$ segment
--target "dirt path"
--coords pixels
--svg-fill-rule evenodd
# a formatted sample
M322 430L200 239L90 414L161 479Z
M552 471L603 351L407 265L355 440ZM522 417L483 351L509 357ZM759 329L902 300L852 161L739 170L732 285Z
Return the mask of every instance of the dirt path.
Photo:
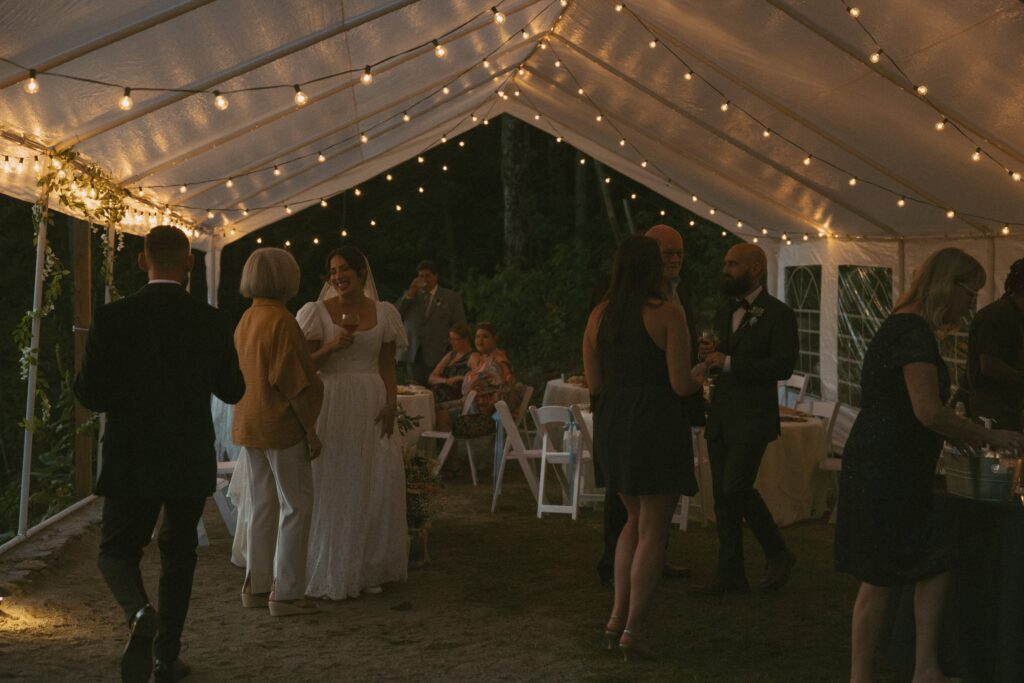
M526 485L507 482L496 514L489 513L490 487L459 483L444 490L445 511L435 519L430 538L431 566L411 571L408 583L387 587L384 595L324 604L321 614L308 618L273 619L265 611L241 609L238 593L244 572L230 563L230 538L211 503L204 515L212 546L201 549L183 657L194 669L189 681L303 680L368 680L547 681L584 680L741 681L840 681L847 673L849 613L856 584L831 569L832 528L818 520L783 530L799 560L792 582L782 593L713 600L689 598L687 580L666 581L660 585L651 626L651 643L662 655L657 661L633 664L603 650L600 631L610 606L611 594L599 586L594 569L600 541L600 513L585 512L576 523L564 516L537 520ZM92 527L21 586L0 615L0 679L43 681L114 680L125 632L121 617L95 566L98 529ZM687 533L673 532L669 555L676 562L688 564L705 578L712 568L716 546L712 527L694 526ZM158 561L154 543L143 560L147 584L155 594ZM748 571L754 580L760 577L761 555L748 535Z

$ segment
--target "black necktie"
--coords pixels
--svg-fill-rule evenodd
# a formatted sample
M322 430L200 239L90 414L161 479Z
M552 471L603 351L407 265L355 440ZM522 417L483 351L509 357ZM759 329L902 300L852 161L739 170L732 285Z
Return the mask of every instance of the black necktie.
M736 300L730 301L731 312L734 312L741 308L746 310L750 310L750 303L744 298Z

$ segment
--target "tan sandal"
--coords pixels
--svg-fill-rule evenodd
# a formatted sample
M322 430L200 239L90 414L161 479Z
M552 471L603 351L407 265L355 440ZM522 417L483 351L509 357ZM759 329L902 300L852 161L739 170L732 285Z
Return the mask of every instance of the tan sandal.
M288 601L280 601L270 599L268 605L270 614L275 617L292 616L317 613L320 609L315 602L303 599Z
M247 576L245 580L241 594L241 600L243 608L260 608L267 607L270 593L251 593L251 577Z

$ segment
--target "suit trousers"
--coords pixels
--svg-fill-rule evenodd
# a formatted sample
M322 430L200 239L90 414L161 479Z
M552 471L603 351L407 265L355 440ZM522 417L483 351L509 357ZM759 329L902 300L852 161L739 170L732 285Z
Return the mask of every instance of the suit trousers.
M106 496L103 508L98 566L107 584L129 621L144 606L150 603L140 572L140 564L144 548L149 542L162 507L165 515L158 536L161 564L158 593L159 630L154 643L156 658L172 662L180 652L181 636L188 610L197 558L196 549L198 542L197 527L206 499L201 497L158 499L154 498Z
M727 582L745 582L742 524L746 520L768 559L778 558L786 552L786 547L771 514L754 485L767 443L735 443L720 435L707 441L711 468L717 531L719 539L718 579Z
M293 446L283 449L260 449L245 447L250 469L251 520L247 532L247 574L251 582L250 589L253 593L268 593L273 587L276 600L292 600L304 598L306 583L306 566L313 505L313 488L311 465L307 458L307 443L304 439Z
M409 375L412 382L420 386L429 387L429 375L434 370L433 366L428 367L423 355L423 349L419 348L414 360L406 364Z

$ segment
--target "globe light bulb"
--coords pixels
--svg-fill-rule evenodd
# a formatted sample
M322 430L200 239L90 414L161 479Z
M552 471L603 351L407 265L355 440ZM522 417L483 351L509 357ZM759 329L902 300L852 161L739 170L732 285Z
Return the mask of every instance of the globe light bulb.
M493 20L496 24L500 25L505 23L506 16L495 7L492 7L491 9L493 16Z
M937 121L934 125L935 130L940 132L944 130L946 126L948 119L944 117L941 120Z
M322 163L326 162L327 158L322 152L318 152L317 159L318 163Z
M324 208L326 208L328 205L326 199L322 198L320 200L320 206Z
M870 54L869 61L873 64L879 63L881 56L881 49Z
M37 94L40 88L38 80L36 78L36 74L35 70L30 70L28 80L24 82L23 87L24 92L31 95Z
M184 194L188 192L188 188L186 184L182 184L178 189L180 194Z
M444 58L447 54L447 49L441 44L437 40L433 40L434 49L434 53L437 58Z
M124 111L130 110L133 106L133 102L132 98L130 94L130 88L125 87L123 96L120 99L118 103L119 108Z
M971 161L977 162L981 160L982 156L981 152L981 148L979 146L971 155Z
M223 95L217 91L214 91L214 98L213 102L216 109L222 111L226 110L229 106L229 102L227 98Z
M301 89L297 84L293 86L295 91L294 100L295 104L300 107L305 106L308 102L308 97Z
M897 201L896 203L899 208L904 208L906 205L906 198L901 196Z
M361 83L365 85L370 85L373 81L373 75L371 71L371 67L369 65L365 65L364 71L360 77Z

